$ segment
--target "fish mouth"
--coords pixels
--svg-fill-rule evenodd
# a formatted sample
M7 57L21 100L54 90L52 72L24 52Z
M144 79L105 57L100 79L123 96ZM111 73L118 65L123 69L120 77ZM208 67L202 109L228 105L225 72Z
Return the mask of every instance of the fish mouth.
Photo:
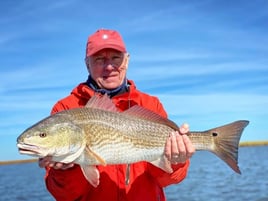
M19 152L19 153L33 156L41 156L41 154L38 150L40 149L37 146L28 144L24 144L18 143L17 145Z

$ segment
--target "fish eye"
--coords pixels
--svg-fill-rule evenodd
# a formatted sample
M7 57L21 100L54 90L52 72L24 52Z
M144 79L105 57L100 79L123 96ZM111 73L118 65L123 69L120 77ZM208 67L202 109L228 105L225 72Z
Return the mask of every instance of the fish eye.
M41 133L38 135L42 138L46 137L47 134L45 133Z

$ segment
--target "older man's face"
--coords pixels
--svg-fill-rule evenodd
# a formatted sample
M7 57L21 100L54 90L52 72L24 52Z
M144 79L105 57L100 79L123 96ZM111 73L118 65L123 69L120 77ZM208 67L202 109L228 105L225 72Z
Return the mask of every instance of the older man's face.
M100 51L89 57L86 61L88 70L92 77L100 88L109 89L114 89L120 86L123 82L125 78L128 65L128 55L125 53L123 53L113 49L104 49Z

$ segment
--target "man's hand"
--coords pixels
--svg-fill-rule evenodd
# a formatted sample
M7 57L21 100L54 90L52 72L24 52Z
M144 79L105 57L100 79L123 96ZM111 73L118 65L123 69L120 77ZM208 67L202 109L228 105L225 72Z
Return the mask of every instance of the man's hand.
M57 162L52 161L52 157L51 156L47 156L43 158L39 158L39 166L40 168L51 167L55 169L60 169L64 170L70 168L74 166L74 163L67 163L69 164Z
M195 149L192 143L186 134L189 132L189 125L187 124L183 124L180 128L180 130L179 131L175 131L171 133L166 142L165 147L164 153L167 158L171 163L172 164L184 163L194 154L195 150Z

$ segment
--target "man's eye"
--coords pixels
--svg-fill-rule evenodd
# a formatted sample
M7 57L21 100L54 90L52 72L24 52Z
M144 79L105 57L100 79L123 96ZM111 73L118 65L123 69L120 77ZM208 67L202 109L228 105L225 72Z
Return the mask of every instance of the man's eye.
M118 59L122 59L122 57L120 56L113 56L112 59L114 60Z
M96 57L95 62L104 61L104 58L97 58Z
M114 61L121 61L122 59L122 57L118 56L113 56L112 59Z
M122 62L122 58L119 56L114 56L112 59L113 64L116 66L120 66Z
M97 58L94 60L94 64L99 65L100 65L104 64L105 60L104 58Z

